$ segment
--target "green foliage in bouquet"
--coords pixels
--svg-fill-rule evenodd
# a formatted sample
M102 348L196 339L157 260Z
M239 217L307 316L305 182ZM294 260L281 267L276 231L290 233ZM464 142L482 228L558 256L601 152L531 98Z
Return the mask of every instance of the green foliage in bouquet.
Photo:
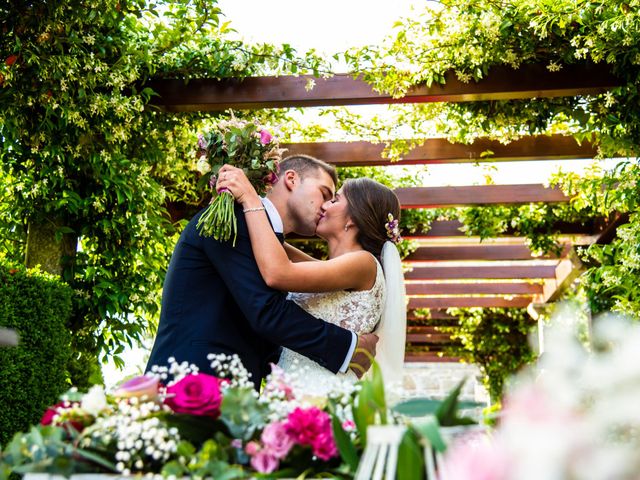
M209 186L215 190L216 175L223 165L228 164L242 169L245 173L259 195L264 195L278 178L279 164L282 152L267 129L255 123L232 118L228 120L221 120L214 128L199 136L198 147L198 156L207 162L210 167ZM214 195L208 207L199 220L197 227L201 235L209 236L221 241L227 241L233 238L234 246L237 233L237 225L234 210L234 197L228 192L223 190Z
M59 280L49 275L10 266L0 261L0 326L14 329L20 335L20 344L16 347L0 348L0 401L4 407L0 413L0 445L4 445L16 431L24 430L39 419L44 409L55 401L58 396L68 388L67 368L70 358L70 337L67 326L71 316L73 291Z

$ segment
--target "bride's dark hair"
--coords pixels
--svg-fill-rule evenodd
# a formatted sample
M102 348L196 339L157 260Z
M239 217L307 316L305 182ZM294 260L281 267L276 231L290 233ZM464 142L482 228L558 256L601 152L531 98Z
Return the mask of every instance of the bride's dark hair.
M363 248L371 253L379 259L385 241L390 240L385 226L389 220L387 215L392 214L394 219L400 220L400 203L395 193L389 188L371 179L362 177L355 179L347 179L342 186L342 193L347 201L347 212L358 229L357 240Z

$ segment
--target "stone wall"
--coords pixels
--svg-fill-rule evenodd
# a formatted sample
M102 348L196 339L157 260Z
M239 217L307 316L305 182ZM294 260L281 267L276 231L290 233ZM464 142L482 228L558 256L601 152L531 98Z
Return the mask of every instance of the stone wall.
M455 363L444 363L406 363L404 367L403 384L403 394L404 398L421 397L426 397L438 399L444 398L463 378L467 377L460 399L484 403L488 405L489 400L488 393L480 381L481 375L477 366L473 364Z

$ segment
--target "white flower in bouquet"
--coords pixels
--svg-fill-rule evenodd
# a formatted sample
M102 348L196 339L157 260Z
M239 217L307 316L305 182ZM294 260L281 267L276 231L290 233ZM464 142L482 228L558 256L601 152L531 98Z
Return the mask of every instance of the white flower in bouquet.
M80 408L96 418L100 413L108 408L108 405L106 395L102 386L98 385L94 385L89 390L82 398Z

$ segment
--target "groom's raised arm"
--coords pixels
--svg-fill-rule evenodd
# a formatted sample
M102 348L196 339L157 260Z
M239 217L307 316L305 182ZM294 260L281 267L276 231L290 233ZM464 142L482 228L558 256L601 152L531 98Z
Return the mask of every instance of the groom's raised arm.
M354 348L353 341L354 335L350 331L312 316L293 302L286 300L286 293L271 289L263 280L252 252L250 241L243 218L238 218L238 234L235 248L229 242L223 243L207 238L201 238L206 255L219 273L234 299L256 334L275 344L286 347L307 357L335 373L341 370L349 361Z

